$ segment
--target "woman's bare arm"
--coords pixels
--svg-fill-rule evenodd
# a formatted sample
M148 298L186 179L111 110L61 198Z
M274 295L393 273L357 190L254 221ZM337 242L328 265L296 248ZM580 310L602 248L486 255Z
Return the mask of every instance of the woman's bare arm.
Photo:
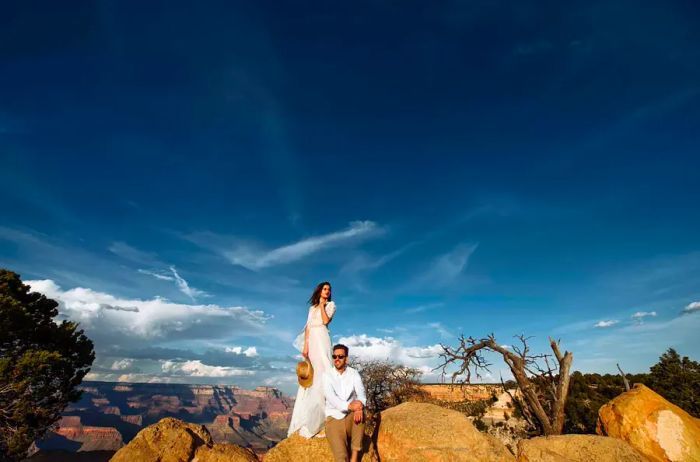
M324 325L328 325L330 323L331 319L326 312L325 306L323 307L319 307L321 311L322 321Z

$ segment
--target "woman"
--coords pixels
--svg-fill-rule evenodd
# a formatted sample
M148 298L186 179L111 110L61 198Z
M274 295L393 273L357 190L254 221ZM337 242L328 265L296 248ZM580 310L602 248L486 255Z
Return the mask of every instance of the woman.
M318 284L309 300L310 306L306 324L303 332L297 339L295 346L301 350L303 356L311 362L314 371L312 384L309 388L299 387L289 429L288 436L298 431L300 435L306 438L310 438L316 435L323 429L325 418L325 401L322 380L324 372L332 367L330 356L331 344L328 326L336 310L335 304L331 300L331 285L327 281Z

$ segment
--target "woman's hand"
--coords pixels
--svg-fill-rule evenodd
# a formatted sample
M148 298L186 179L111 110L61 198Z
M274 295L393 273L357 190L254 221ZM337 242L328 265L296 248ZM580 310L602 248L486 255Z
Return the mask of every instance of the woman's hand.
M309 348L308 343L305 343L304 346L302 353L303 357L307 359L308 361L309 357Z

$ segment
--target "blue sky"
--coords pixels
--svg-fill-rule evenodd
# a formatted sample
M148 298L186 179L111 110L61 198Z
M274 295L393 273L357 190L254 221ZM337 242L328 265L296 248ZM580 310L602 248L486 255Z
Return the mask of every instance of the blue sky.
M7 7L0 21L0 263L61 302L61 315L81 322L95 340L98 355L91 379L266 384L293 390L294 337L304 324L307 298L318 281L331 280L338 311L330 330L362 358L387 358L423 369L431 381L439 342L454 344L459 333L478 337L493 332L503 344L524 332L541 349L550 334L574 353L574 369L613 373L617 361L628 371L645 371L668 346L697 359L700 355L700 224L698 176L700 169L700 11L697 2L449 2L273 3L250 2L150 3L100 1L65 4L24 2ZM498 365L486 379L498 379Z

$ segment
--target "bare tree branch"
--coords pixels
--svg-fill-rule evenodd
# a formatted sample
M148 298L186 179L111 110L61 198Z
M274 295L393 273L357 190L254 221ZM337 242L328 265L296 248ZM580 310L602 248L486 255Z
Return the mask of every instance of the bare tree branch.
M514 336L520 341L520 345L513 345L511 350L497 343L494 335L491 334L484 338L477 340L472 337L459 336L459 346L455 348L441 344L442 352L440 356L444 362L435 369L442 369L443 378L452 367L457 367L451 375L453 383L469 383L473 376L480 378L480 372L492 365L484 358L483 351L490 351L500 354L514 376L522 395L521 400L511 396L514 401L520 403L524 417L545 435L561 434L564 422L564 409L568 393L570 368L574 356L569 352L561 353L558 342L550 338L550 346L558 364L550 364L551 354L531 354L528 342L531 338L520 335Z

